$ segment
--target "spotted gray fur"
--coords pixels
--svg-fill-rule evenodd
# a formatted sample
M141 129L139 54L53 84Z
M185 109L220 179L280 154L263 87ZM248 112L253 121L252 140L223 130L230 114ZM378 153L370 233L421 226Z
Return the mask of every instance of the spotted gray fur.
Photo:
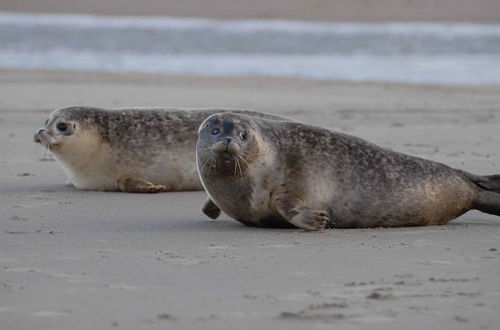
M56 110L50 114L47 124L35 134L35 141L44 144L55 156L67 173L73 184L79 189L100 190L119 190L131 192L151 192L181 190L203 190L197 174L195 155L195 146L198 126L207 116L224 111L231 111L269 118L284 118L268 114L253 111L230 109L190 109L156 108L104 109L92 107L73 106ZM56 128L60 121L72 124L71 128L75 130L74 134L60 135Z
M218 114L207 118L201 126L197 144L197 161L203 184L214 204L227 214L247 225L286 227L292 225L315 231L325 226L342 228L351 227L381 227L443 224L474 208L493 214L500 214L500 195L494 192L500 185L498 176L477 176L439 163L385 149L360 138L305 124L262 119L235 114ZM236 143L233 149L238 151L232 155L227 151L215 154L212 146L229 137L233 139L228 144ZM225 158L235 159L236 155L245 158L245 167L242 173L231 175L235 170L230 160L225 167L220 165ZM228 130L223 130L219 139L210 134L211 129L221 126L222 121L236 123ZM215 157L219 168L202 168L208 157ZM237 138L238 131L247 130L251 137L246 141ZM303 225L309 216L311 223Z

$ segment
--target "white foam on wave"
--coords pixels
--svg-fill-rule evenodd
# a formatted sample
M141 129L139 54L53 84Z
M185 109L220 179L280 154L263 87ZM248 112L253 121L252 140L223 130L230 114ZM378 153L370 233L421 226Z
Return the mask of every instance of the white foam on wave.
M249 56L233 55L185 55L181 56L152 54L146 55L106 53L83 51L77 52L59 49L37 54L36 58L29 53L0 51L0 62L9 67L22 68L35 68L95 70L118 72L140 72L213 75L248 75L305 78L333 80L368 81L380 81L424 83L471 84L500 84L500 70L497 57L483 56L465 56L453 58L446 56L423 57L419 56L337 56L282 56L256 55Z
M252 75L336 80L463 84L500 84L500 25L403 23L371 24L345 23L326 23L270 20L228 21L190 18L140 17L118 17L83 15L22 14L0 12L0 41L4 42L0 50L0 67L23 68L91 70L216 75Z

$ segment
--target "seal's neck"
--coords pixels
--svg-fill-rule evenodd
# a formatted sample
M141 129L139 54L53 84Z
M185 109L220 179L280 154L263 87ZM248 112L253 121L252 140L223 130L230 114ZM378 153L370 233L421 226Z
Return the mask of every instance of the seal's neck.
M94 134L82 134L76 138L66 141L56 150L52 152L57 160L58 160L69 175L84 174L93 171L97 168L102 167L105 162L111 155L109 145Z

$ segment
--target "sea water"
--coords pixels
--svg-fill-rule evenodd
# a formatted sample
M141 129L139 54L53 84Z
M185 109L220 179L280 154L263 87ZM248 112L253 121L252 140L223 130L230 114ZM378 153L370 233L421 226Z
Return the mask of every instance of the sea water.
M13 68L57 69L214 75L249 75L306 78L333 80L463 84L472 85L500 84L500 25L407 23L379 23L375 24L310 22L267 20L215 20L192 18L148 17L122 17L58 14L25 14L0 12L0 67Z

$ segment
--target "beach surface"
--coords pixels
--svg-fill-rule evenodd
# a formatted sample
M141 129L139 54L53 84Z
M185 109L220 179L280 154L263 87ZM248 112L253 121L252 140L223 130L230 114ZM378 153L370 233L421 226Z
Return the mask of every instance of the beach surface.
M307 329L498 329L500 325L500 218L472 211L445 226L381 229L327 230L317 233L294 230L249 228L225 216L214 222L201 213L205 192L144 194L80 191L65 185L65 175L56 162L31 140L51 109L69 105L90 105L106 107L153 106L193 107L234 107L272 112L362 137L385 147L441 162L479 174L500 173L500 87L457 87L370 83L353 83L247 77L218 78L189 76L52 71L0 70L0 328L9 330L24 329Z
M500 2L495 0L372 0L273 0L263 1L241 0L144 0L140 1L132 0L108 0L104 3L99 0L0 0L0 11L40 12L61 13L78 13L108 15L138 15L192 17L200 17L220 19L282 19L316 21L386 22L411 21L500 23Z

